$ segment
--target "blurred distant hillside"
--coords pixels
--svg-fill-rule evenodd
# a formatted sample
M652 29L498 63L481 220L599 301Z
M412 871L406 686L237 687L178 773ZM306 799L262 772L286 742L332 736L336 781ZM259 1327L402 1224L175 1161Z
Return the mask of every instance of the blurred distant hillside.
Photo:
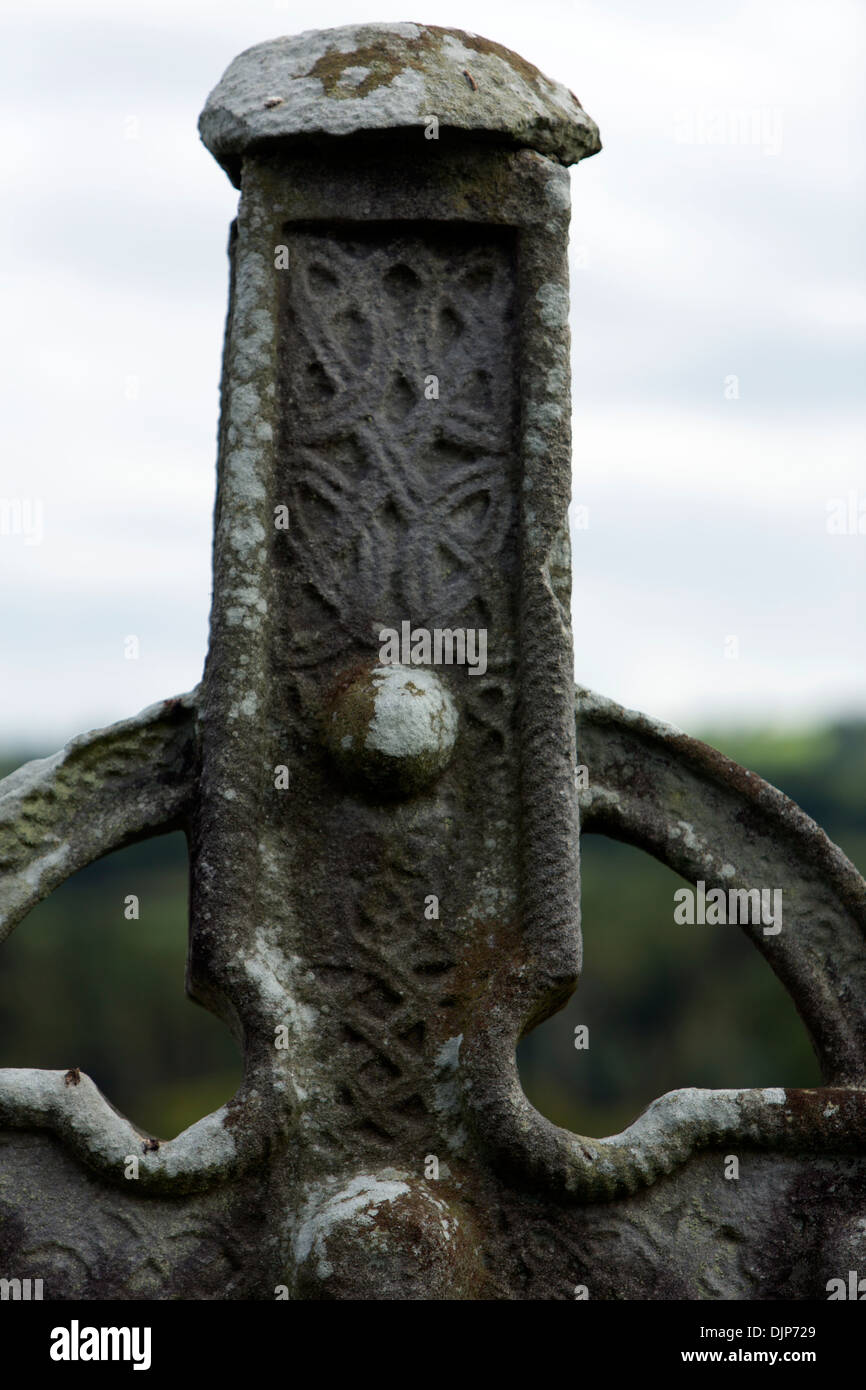
M736 926L683 928L673 922L673 893L682 880L640 852L591 835L582 841L584 976L568 1008L535 1031L519 1048L520 1073L529 1098L550 1118L586 1134L604 1135L621 1129L660 1093L681 1086L812 1085L819 1080L815 1058L795 1011L767 965ZM187 864L184 837L173 834L110 856L77 875L36 909L2 948L0 976L0 1065L85 1069L115 1105L148 1132L167 1139L230 1097L241 1077L239 1052L223 1025L184 997L187 908ZM702 737L785 791L813 817L863 872L866 868L866 721L798 733L705 731ZM125 920L123 902L130 893L140 898L140 921ZM574 1050L574 1028L581 1023L590 1027L590 1048ZM0 776L18 763L0 760Z

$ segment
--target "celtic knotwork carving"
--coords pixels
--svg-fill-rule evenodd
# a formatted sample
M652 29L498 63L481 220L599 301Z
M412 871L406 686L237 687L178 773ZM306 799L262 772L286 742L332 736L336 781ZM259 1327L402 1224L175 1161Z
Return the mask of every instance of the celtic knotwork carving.
M334 1110L320 1119L334 1152L364 1152L375 1162L398 1146L422 1154L437 1134L430 1096L431 1055L461 1030L468 989L455 977L478 928L474 910L477 874L455 881L456 831L473 796L472 775L445 772L432 795L401 810L344 801L344 790L315 755L318 700L338 662L378 648L381 628L484 628L488 670L450 669L447 680L461 710L461 750L470 767L484 768L484 794L508 804L516 790L515 718L518 465L514 379L514 270L510 235L491 229L384 221L363 227L294 225L284 230L290 265L280 284L278 501L289 504L290 528L274 535L273 556L280 636L271 658L283 734L282 746L309 794L292 797L284 827L274 806L276 834L294 846L293 890L316 929L302 944L326 990L315 998L325 1008L341 1081ZM509 920L515 891L497 880L481 915ZM462 834L461 855L474 838L479 865L486 864L492 830L481 817ZM429 894L442 902L441 915L424 916Z
M333 1140L342 1145L348 1132L355 1143L378 1154L398 1140L420 1149L433 1139L422 1083L429 1069L423 1052L430 1020L449 1032L449 1016L455 1012L455 973L465 937L446 906L438 916L424 913L425 897L441 874L429 847L441 836L443 801L430 804L420 802L408 813L402 841L382 834L381 818L373 808L358 807L359 824L347 851L366 867L356 898L335 895L336 930L310 950L317 972L326 982L329 1008L341 1023L335 1038L340 1082ZM394 958L393 932L400 932L401 950ZM444 807L453 817L459 808L449 801Z
M282 343L282 388L286 405L286 483L292 521L282 559L295 573L291 665L304 667L332 657L349 641L369 645L373 629L407 620L432 626L498 626L501 638L490 664L510 659L510 636L480 600L490 589L489 572L501 560L514 513L511 470L514 393L509 342L513 332L508 242L494 236L468 241L459 228L443 232L394 224L337 234L306 229L291 232Z

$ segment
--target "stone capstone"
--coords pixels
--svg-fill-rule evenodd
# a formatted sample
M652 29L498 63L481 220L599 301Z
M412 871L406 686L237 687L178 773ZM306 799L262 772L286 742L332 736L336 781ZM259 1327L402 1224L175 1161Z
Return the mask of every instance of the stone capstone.
M238 187L243 155L305 138L415 129L420 140L435 118L438 138L451 134L527 147L568 166L601 149L598 129L572 92L502 45L463 31L409 23L348 26L275 39L250 48L234 59L209 97L198 124L202 140Z

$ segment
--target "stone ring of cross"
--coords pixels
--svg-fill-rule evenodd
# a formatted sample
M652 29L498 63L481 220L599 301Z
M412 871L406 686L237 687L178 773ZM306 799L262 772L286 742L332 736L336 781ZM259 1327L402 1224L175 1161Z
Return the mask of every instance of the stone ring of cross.
M786 796L703 743L574 685L570 609L569 166L600 150L599 131L572 93L502 46L465 32L406 23L315 31L258 45L237 57L209 97L200 121L201 138L242 194L230 238L230 296L223 371L210 644L200 686L17 770L0 784L0 926L5 937L38 901L86 864L131 842L182 827L191 847L187 992L226 1023L243 1047L244 1078L233 1100L168 1142L147 1141L82 1072L0 1070L0 1244L4 1265L45 1280L55 1298L495 1298L652 1298L823 1298L827 1277L866 1258L866 883L840 849ZM782 888L784 912L743 926L791 996L814 1044L824 1083L816 1089L683 1089L661 1096L621 1134L591 1138L554 1126L527 1101L515 1069L517 1041L567 1002L580 978L579 837L582 828L637 845L710 894ZM728 1155L743 1164L738 1184L723 1177Z

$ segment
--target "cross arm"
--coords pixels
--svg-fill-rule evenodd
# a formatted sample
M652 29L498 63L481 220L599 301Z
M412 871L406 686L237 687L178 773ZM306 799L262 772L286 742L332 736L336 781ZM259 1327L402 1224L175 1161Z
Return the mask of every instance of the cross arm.
M805 813L779 791L701 742L580 688L576 693L578 757L588 772L588 786L582 793L581 828L639 845L690 881L727 889L771 884L784 890L784 925L779 934L763 935L760 923L745 928L790 992L812 1038L827 1086L819 1089L679 1090L660 1097L623 1133L601 1139L582 1137L553 1125L533 1109L523 1093L514 1062L504 1065L502 1039L494 1027L474 1040L463 1056L473 1128L499 1167L516 1179L568 1201L612 1200L650 1185L702 1150L724 1145L784 1152L817 1153L863 1152L866 1142L866 884L852 864Z
M0 942L6 937L34 905L75 872L115 849L186 825L198 785L197 691L151 706L129 720L77 737L54 756L28 763L0 782ZM88 1166L114 1181L122 1181L129 1156L138 1159L138 1189L188 1191L207 1187L260 1156L273 1130L273 1109L263 1094L245 1084L231 1102L166 1143L149 1140L112 1106L87 1075L32 1069L0 1068L0 1128L50 1130Z
M76 737L52 757L28 762L0 782L0 941L4 940L32 907L73 874L113 850L183 825L191 805L197 780L196 691L151 706L128 720Z
M830 1084L863 1084L866 1071L866 881L825 832L782 792L697 739L585 690L577 690L576 711L580 761L588 768L589 786L582 793L581 830L599 832L641 847L693 884L702 879L709 888L749 889L761 886L782 890L783 922L779 931L765 932L762 922L746 922L742 926L791 994L812 1039L826 1081Z

